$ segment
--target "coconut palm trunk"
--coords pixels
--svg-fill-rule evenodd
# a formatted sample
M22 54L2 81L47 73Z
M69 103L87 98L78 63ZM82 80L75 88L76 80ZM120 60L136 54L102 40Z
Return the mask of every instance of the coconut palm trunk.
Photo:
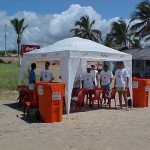
M19 64L20 66L21 64L21 60L20 47L20 43L19 36L17 40L18 52Z

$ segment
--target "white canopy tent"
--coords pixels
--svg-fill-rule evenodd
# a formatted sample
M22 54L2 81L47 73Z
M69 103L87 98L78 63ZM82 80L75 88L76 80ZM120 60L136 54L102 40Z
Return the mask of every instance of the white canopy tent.
M20 71L19 80L18 78L20 85L23 78L25 71L28 67L32 61L45 60L60 60L60 64L62 81L66 83L66 106L67 112L69 115L70 108L71 94L75 77L77 70L82 71L86 68L86 62L89 61L124 61L125 66L128 70L130 74L130 78L131 76L132 78L132 55L121 52L89 40L76 37L72 37L74 38L68 38L57 42L47 47L46 47L24 54ZM132 84L130 84L130 90L131 96L132 94ZM131 83L131 78L130 79L130 83Z

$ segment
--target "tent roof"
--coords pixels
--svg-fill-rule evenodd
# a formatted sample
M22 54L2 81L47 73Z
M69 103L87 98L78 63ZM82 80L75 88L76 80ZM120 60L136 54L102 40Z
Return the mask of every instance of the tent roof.
M121 58L132 59L132 56L129 54L124 53L105 46L98 43L94 42L90 40L80 38L76 37L71 37L73 38L68 38L57 42L47 47L42 48L25 54L25 58L28 58L34 55L36 57L37 54L37 58L40 57L55 58L59 58L67 56L78 57L94 58L108 58L109 56L110 55L119 56L119 58ZM118 59L118 57L113 57L117 59ZM49 55L47 54L52 53Z

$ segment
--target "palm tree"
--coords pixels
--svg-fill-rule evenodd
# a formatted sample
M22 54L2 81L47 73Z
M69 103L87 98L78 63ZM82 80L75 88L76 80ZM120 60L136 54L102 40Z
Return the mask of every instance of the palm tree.
M145 38L145 41L149 41L150 39L150 2L148 0L144 0L144 1L139 3L136 7L137 11L134 11L131 15L131 19L132 17L131 22L132 22L136 20L139 22L137 23L135 23L135 24L130 27L132 28L130 28L132 32L135 32L135 36L138 36L140 39Z
M75 26L76 28L71 29L70 32L74 32L74 36L80 37L86 39L93 40L91 41L99 42L100 39L102 42L101 35L101 31L97 29L92 29L92 27L95 23L95 21L94 19L91 23L89 17L87 16L82 16L79 21L77 21L75 22Z
M23 18L19 20L20 19L15 18L11 20L10 21L10 22L15 29L17 36L18 51L18 55L20 58L20 46L22 35L24 31L28 25L25 25L24 27L24 20L26 19Z
M111 31L110 31L112 38L113 36L113 41L115 45L123 47L127 47L128 45L128 43L132 43L132 41L130 37L131 35L129 32L129 25L131 24L126 25L128 24L123 20L118 20L117 22L113 22L111 26Z
M114 41L114 39L112 33L111 32L107 34L105 40L104 41L104 45L108 47L112 47L115 46Z
M132 49L134 49L141 48L141 44L139 39L133 39Z

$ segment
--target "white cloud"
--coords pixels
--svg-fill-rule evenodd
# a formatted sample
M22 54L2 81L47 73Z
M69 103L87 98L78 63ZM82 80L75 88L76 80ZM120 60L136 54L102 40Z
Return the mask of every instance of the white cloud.
M73 4L65 11L60 14L50 14L44 15L38 14L34 12L28 11L17 12L15 15L11 16L7 16L5 12L0 12L0 21L1 19L0 28L1 28L0 33L0 49L4 49L4 35L4 28L6 23L8 31L7 36L7 49L16 49L16 35L14 30L10 23L10 19L13 19L14 17L21 18L25 18L25 25L28 24L28 26L25 32L24 32L22 40L22 44L38 44L42 47L46 46L55 42L61 39L69 37L71 37L74 35L70 31L74 26L75 21L79 20L81 16L88 15L92 21L94 18L96 22L94 28L98 29L102 32L102 36L105 36L110 30L110 26L113 21L117 21L119 19L118 17L107 20L102 19L101 15L96 12L91 6L86 7L82 7L78 4Z

